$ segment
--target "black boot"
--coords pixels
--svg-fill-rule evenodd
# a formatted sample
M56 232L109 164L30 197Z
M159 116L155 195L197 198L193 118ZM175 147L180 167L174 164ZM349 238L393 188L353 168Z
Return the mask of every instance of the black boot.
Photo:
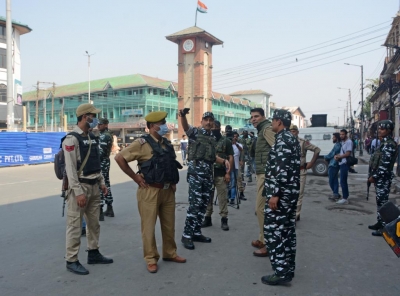
M107 208L105 212L104 211L104 215L110 217L114 217L114 213L112 205L107 205Z
M212 239L201 234L199 235L193 235L193 241L207 243L211 243L212 240L210 240Z
M104 216L103 209L101 206L100 209L99 221L104 221Z
M81 265L79 261L73 262L68 262L67 260L66 265L66 267L68 271L72 272L79 275L85 275L89 274L89 272L86 268Z
M207 227L212 226L212 222L211 217L208 217L206 215L201 226L201 228L203 228Z
M373 225L369 225L368 228L369 229L374 230L378 230L382 228L382 224L381 222L377 222L377 223Z
M228 231L229 229L228 223L227 225L228 219L226 217L222 217L224 218L221 218L221 229L225 231Z
M105 257L100 253L98 249L93 249L95 250L88 250L88 258L87 263L90 264L108 264L113 263L113 259Z
M240 192L240 198L239 196L240 200L245 200L243 201L247 200L245 197L245 196L243 192Z
M183 235L181 240L182 244L183 242L184 248L191 250L194 250L195 248L195 247L193 243L192 239L184 237Z
M383 236L383 228L376 230L371 233L373 236Z

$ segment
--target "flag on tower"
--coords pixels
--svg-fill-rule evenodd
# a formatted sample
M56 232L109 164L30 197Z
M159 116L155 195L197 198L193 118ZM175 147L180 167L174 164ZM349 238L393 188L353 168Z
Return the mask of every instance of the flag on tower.
M198 0L197 11L201 12L202 13L207 13L208 8L207 7L206 5L199 0Z

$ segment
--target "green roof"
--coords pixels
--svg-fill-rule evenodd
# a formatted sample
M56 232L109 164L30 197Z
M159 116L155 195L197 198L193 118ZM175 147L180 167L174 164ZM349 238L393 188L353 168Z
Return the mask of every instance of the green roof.
M31 32L32 30L28 25L18 22L14 20L12 20L12 24L17 27L19 28L20 32L21 35L27 33ZM0 22L6 22L6 17L0 16Z
M120 77L107 78L96 80L92 80L90 84L91 92L97 92L106 90L110 86L114 90L122 89L148 86L157 88L166 89L171 85L171 81L164 80L140 74L133 74L135 75L119 76ZM55 97L68 97L80 95L87 94L88 90L88 81L68 85L60 86L56 86L55 93ZM36 100L36 91L32 91L30 92L24 93L23 98L24 101L31 101ZM50 91L53 89L51 87L47 89Z

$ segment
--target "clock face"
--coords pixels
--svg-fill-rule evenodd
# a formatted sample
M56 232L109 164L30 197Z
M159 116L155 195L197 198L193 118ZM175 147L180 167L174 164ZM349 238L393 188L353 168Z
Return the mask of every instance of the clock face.
M194 47L194 43L193 40L189 39L187 39L183 44L183 49L187 52L192 51Z

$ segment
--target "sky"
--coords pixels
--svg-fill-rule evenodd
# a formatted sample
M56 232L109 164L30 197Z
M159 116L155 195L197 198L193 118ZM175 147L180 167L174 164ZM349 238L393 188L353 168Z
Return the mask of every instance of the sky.
M298 105L309 119L312 114L328 114L328 122L342 124L349 92L338 87L352 89L352 109L359 112L361 67L345 66L345 62L364 66L364 86L368 79L377 78L382 68L386 49L382 47L390 28L391 21L399 9L399 0L337 0L333 1L309 0L249 0L245 1L203 0L208 9L208 14L198 14L197 26L224 41L224 46L213 46L213 90L227 94L239 90L260 89L272 94L271 101L276 103L277 107ZM32 90L37 81L47 81L62 85L88 80L87 50L91 55L91 80L139 73L172 81L177 80L177 45L165 39L166 36L194 25L197 0L148 0L144 1L132 0L67 0L12 0L12 19L32 27L32 32L21 36L22 81L25 92ZM0 5L0 15L6 16L5 0ZM369 93L366 89L364 97Z

